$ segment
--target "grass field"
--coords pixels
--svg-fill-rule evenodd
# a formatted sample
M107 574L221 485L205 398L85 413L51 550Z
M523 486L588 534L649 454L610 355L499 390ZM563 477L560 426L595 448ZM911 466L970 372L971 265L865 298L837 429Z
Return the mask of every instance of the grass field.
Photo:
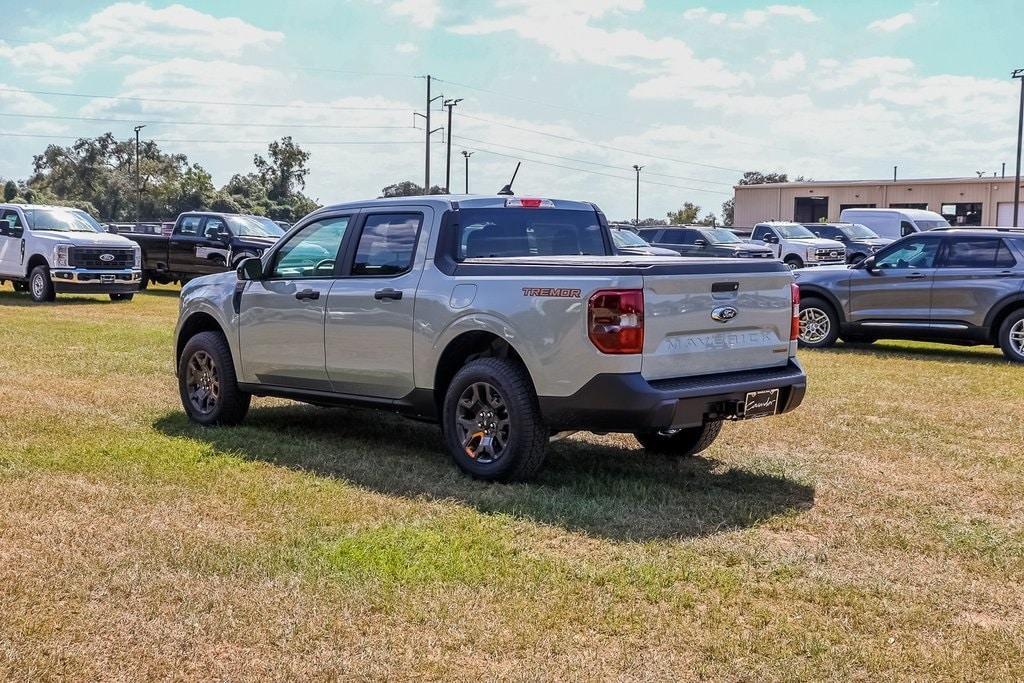
M729 425L706 456L676 464L643 454L631 437L582 435L554 445L542 476L533 484L490 485L463 478L442 453L436 427L370 412L322 409L260 399L240 429L197 429L187 424L178 404L170 350L178 291L158 288L128 304L112 304L100 297L60 298L56 304L36 305L0 287L0 679L291 678L561 679L568 678L767 680L830 679L1020 679L1024 669L1024 369L1008 364L997 351L896 343L801 354L810 376L809 396L800 411L779 418Z

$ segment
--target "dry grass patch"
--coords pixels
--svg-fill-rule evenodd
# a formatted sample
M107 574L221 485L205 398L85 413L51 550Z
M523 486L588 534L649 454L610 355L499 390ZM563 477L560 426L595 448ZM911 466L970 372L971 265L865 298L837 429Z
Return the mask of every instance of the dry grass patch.
M435 427L366 411L326 410L258 399L245 426L202 430L187 424L177 404L170 347L177 302L172 289L159 288L125 305L85 296L38 307L0 287L0 369L6 402L0 432L0 677L18 679L255 678L573 678L781 680L833 678L1015 679L1024 667L1024 373L992 350L895 343L802 354L812 382L802 410L776 419L729 425L707 456L678 464L645 455L630 437L581 435L555 445L541 477L532 484L488 485L461 477L442 453Z

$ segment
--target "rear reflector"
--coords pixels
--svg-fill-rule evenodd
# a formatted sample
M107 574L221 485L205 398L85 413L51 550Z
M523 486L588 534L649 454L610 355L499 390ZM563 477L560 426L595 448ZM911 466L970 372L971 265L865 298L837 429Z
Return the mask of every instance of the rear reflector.
M555 208L553 203L550 199L513 197L507 199L505 203L505 207L534 208Z
M800 325L799 312L800 293L799 286L795 283L791 283L791 299L792 307L791 332L790 341L795 341L799 339Z
M588 327L590 339L597 349L606 354L637 354L642 352L644 337L644 314L643 291L636 289L627 290L601 290L593 294L588 301Z

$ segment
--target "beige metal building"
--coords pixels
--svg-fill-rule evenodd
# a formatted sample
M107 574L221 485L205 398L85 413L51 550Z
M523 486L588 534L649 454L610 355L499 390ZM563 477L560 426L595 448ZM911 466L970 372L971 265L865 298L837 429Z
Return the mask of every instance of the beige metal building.
M904 208L927 209L943 215L953 225L1012 225L1014 177L983 177L975 178L915 179L903 180L817 181L735 186L734 226L745 227L767 220L792 220L799 222L838 221L842 210L848 208ZM1020 210L1020 223L1024 224L1024 198Z

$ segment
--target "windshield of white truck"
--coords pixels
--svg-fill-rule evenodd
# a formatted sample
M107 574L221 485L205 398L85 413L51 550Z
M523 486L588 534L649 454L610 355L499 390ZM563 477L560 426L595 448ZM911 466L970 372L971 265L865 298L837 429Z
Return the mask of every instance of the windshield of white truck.
M70 232L85 232L90 233L103 231L102 226L86 212L74 209L24 209L30 229L37 231Z
M794 224L792 225L777 225L773 227L783 239L814 239L815 235L805 227L801 225Z
M583 210L515 208L495 208L491 209L463 209L459 211L457 228L458 259L530 256L596 255L609 255L596 212Z

